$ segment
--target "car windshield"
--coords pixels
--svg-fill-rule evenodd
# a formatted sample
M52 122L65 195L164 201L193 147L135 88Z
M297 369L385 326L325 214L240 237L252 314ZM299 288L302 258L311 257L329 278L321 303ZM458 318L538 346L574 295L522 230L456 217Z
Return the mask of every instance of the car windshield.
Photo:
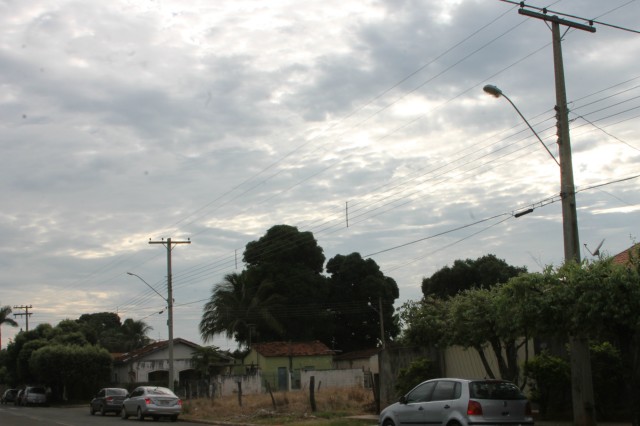
M31 393L40 394L45 394L46 392L44 388L40 387L32 387L34 388L29 388L29 392Z
M116 396L126 396L127 394L127 390L125 389L111 389L107 390L107 395Z
M476 381L470 383L470 394L472 398L481 399L506 400L515 400L526 399L526 397L515 384L510 382L498 381Z

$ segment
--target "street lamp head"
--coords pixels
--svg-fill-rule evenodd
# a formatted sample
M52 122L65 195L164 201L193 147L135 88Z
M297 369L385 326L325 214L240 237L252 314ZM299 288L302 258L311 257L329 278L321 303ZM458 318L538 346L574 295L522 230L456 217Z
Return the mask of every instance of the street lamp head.
M502 92L497 86L488 84L483 87L483 90L487 93L497 98L498 98L504 94Z

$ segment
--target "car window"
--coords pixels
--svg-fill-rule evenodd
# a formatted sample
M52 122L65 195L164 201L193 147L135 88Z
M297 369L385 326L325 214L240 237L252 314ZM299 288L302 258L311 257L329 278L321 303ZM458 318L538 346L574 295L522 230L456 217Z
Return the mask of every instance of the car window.
M141 389L137 389L132 392L131 397L135 397L139 396L143 394L143 390Z
M169 389L163 388L153 388L148 390L148 394L153 395L173 395L171 391Z
M478 381L470 383L470 396L473 398L482 399L517 400L526 399L526 397L514 383L502 381Z
M107 391L107 395L116 396L126 396L127 392L125 389L110 389Z
M433 401L448 400L456 399L460 397L461 391L461 387L459 383L452 381L438 381L433 393L431 400Z
M97 395L97 397L104 397L105 395L105 391L103 388L102 391L101 389Z
M406 402L409 403L422 402L426 402L431 399L431 395L435 386L436 382L425 382L413 389L406 397Z

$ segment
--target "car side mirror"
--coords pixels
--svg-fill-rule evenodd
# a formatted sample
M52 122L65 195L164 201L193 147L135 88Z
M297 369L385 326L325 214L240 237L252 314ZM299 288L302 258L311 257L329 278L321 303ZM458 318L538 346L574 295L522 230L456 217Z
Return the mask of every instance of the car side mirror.
M404 395L399 398L399 403L401 404L405 404L407 403L407 399Z

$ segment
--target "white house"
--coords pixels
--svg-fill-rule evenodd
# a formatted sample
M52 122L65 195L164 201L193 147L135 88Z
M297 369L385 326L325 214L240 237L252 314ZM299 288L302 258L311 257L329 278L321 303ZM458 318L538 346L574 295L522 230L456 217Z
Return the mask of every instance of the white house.
M155 342L139 349L126 353L114 355L111 381L114 383L125 384L156 382L168 384L169 370L169 361L168 340ZM197 376L192 364L193 352L201 346L181 338L175 338L173 342L174 364L174 377L180 384L193 379Z

